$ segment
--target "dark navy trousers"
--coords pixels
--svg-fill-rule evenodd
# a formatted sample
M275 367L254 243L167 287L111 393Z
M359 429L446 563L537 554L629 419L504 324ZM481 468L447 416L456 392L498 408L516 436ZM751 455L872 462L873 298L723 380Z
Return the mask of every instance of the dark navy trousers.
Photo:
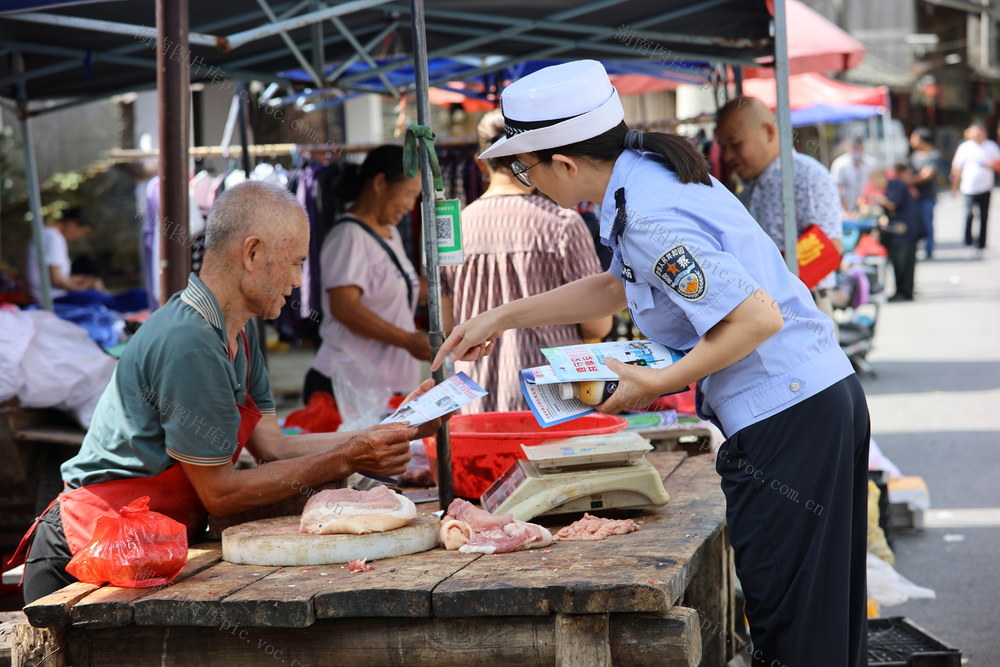
M871 425L865 396L857 375L851 375L812 397L732 435L720 448L717 464L727 502L727 518L737 574L745 594L755 667L864 667L867 663L866 579L868 456Z

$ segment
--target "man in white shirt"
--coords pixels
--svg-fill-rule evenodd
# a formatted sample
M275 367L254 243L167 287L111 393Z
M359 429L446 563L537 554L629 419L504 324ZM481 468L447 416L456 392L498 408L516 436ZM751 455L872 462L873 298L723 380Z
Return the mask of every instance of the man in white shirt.
M51 294L53 300L67 295L71 291L97 288L97 279L91 276L72 275L68 244L80 240L92 230L92 224L84 218L81 209L75 207L63 211L63 217L43 229L43 238L45 263L50 276ZM38 269L37 254L33 240L28 244L26 260L26 276L30 295L38 303L42 301L41 288L41 277Z
M979 232L976 244L976 257L980 257L985 246L991 193L994 183L995 174L1000 167L1000 146L994 141L987 139L985 128L981 123L974 123L965 131L966 140L959 145L953 158L951 176L951 191L953 195L959 191L964 195L966 213L965 246L973 246L972 226L975 207L979 212Z
M858 199L870 174L876 165L874 159L866 154L864 148L864 139L860 137L854 137L851 142L851 148L832 162L830 170L831 175L836 183L840 198L841 206L846 213L856 212Z

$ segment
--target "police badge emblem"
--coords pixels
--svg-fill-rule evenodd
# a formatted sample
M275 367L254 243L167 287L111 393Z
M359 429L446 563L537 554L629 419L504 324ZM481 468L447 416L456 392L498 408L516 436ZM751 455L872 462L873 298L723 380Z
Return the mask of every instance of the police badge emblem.
M705 273L693 255L684 245L680 244L672 248L660 256L653 268L653 273L664 282L666 286L688 301L696 301L704 296L707 286Z

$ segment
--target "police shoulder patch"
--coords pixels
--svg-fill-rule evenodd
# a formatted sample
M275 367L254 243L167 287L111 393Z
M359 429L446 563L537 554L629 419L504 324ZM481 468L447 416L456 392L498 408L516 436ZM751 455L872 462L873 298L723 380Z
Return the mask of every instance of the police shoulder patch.
M695 301L703 297L706 291L707 285L705 273L691 252L683 244L679 244L662 254L656 262L653 268L653 273L664 282L667 287L686 300Z

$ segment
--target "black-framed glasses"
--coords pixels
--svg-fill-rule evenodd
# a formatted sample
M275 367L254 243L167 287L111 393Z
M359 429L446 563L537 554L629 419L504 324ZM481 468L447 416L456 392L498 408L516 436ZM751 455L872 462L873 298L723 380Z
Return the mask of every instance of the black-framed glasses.
M542 163L540 161L530 166L526 166L518 160L514 160L511 164L510 168L512 173L518 181L527 187L533 187L533 182L528 172L532 168Z

